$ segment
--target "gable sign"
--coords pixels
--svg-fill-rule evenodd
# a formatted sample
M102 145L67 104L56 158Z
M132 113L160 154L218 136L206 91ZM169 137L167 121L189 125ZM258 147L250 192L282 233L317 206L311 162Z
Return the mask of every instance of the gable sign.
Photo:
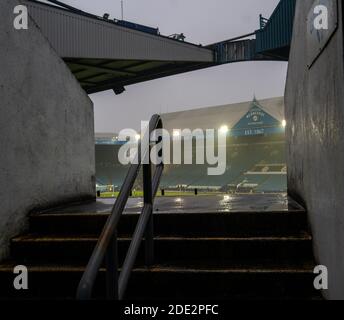
M281 123L276 119L267 113L259 107L255 105L249 111L235 126L231 131L231 136L243 136L262 135L271 133L275 133L283 131L281 127Z

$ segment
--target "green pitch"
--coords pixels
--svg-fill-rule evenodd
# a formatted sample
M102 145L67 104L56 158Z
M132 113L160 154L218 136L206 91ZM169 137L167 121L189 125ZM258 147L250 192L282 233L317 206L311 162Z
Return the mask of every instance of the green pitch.
M165 191L165 193L164 197L180 197L191 196L195 196L194 192L183 192L169 191ZM118 197L119 192L105 192L101 193L100 198L114 198ZM197 196L210 196L222 194L224 193L216 192L203 192L199 191ZM132 197L135 198L139 198L143 197L143 192L141 191L134 191ZM162 197L161 192L157 192L157 197Z

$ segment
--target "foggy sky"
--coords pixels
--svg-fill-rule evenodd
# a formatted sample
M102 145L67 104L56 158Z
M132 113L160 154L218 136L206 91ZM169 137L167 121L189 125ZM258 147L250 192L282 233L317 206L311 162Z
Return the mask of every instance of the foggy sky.
M279 62L247 62L226 65L165 78L126 87L126 92L118 96L114 95L113 91L94 94L90 96L94 103L96 132L117 132L123 128L139 128L141 120L148 120L153 113L162 113L208 106L233 103L250 100L255 94L258 99L280 96L284 94L287 64ZM124 0L124 19L154 27L159 27L161 33L167 35L178 33L183 33L187 36L186 41L204 45L250 33L259 28L259 13L268 18L280 0L128 0ZM64 2L90 12L101 15L106 12L110 14L110 18L121 18L120 0L64 0Z

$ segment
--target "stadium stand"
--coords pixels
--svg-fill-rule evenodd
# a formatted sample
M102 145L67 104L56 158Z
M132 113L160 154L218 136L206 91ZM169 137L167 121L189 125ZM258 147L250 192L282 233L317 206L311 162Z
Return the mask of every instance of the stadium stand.
M227 161L225 174L218 176L209 176L207 172L209 165L184 164L178 165L166 165L161 183L161 188L167 190L192 190L196 188L200 190L231 192L256 192L265 193L286 191L287 185L286 178L285 141L283 119L283 98L273 98L259 102L255 99L250 102L232 105L186 111L171 114L163 115L164 125L171 133L176 129L199 129L219 128L225 124L228 128L226 152ZM120 187L125 177L128 167L121 165L118 161L118 151L121 146L116 139L116 135L112 134L98 134L96 138L96 170L98 190L104 190L104 186L113 186L114 191ZM195 160L196 146L194 142L192 153ZM134 188L140 189L140 180ZM209 121L205 122L206 114Z

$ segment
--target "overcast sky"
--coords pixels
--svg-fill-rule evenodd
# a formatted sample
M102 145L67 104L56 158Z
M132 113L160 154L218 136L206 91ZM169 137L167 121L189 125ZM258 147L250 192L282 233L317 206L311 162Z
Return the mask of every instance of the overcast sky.
M258 99L280 96L284 94L287 64L276 62L247 62L243 63L231 64L151 81L126 87L126 92L116 97L112 91L94 94L90 96L94 103L96 132L117 132L123 128L139 128L140 120L148 120L153 113L163 113L208 106L233 103L250 100L255 93ZM159 28L162 34L185 33L187 41L205 45L252 32L259 28L259 13L268 18L280 0L129 0L124 0L124 19L135 22ZM101 15L106 12L113 18L121 18L121 0L64 0L64 2L90 12Z

